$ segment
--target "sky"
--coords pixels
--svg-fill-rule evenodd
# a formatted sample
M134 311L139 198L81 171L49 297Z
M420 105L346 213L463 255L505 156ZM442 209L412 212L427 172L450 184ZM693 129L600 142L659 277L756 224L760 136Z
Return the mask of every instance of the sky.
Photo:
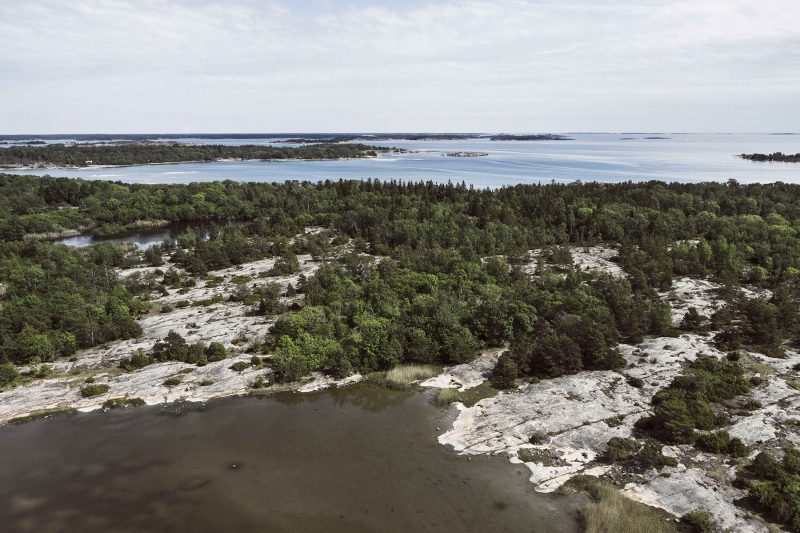
M498 1L240 0L0 0L0 133L309 132L573 132L577 131L732 132L800 131L800 0L502 0Z

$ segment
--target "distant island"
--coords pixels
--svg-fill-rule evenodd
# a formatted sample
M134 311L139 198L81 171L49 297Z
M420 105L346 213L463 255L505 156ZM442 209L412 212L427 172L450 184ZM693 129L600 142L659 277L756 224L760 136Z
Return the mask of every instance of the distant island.
M390 149L359 144L314 144L298 147L282 147L249 145L235 146L213 145L189 145L174 143L131 143L116 145L68 145L58 144L43 146L11 146L0 151L0 166L9 167L31 167L54 166L60 167L117 166L190 162L208 162L228 160L253 160L314 159L318 160L375 157L379 151L386 151Z
M752 161L767 162L777 162L800 163L800 153L792 154L784 154L781 152L776 152L771 154L751 153L753 154L740 154L739 157Z
M495 141L551 141L574 140L574 138L562 135L554 134L526 134L522 135L502 134L490 136L490 140Z
M47 143L42 140L30 140L28 141L0 141L0 145L43 145Z
M441 155L449 157L480 157L489 156L488 152L466 151L458 151L454 152L447 152Z
M386 134L312 134L300 136L296 136L275 141L279 143L291 143L295 144L308 143L317 143L321 142L332 143L360 141L366 142L375 141L400 140L420 141L441 140L455 140L476 139L482 137L477 134L465 134L443 133L436 134L416 133L390 133Z

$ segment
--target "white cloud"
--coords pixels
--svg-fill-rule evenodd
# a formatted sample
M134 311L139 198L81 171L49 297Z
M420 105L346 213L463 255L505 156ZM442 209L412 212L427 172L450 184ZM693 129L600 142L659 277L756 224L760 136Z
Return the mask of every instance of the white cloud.
M542 131L650 129L677 130L792 130L800 120L800 106L795 105L800 84L800 3L794 0L624 1L488 1L382 2L365 0L280 2L197 0L73 0L0 0L0 131L306 131L399 130Z

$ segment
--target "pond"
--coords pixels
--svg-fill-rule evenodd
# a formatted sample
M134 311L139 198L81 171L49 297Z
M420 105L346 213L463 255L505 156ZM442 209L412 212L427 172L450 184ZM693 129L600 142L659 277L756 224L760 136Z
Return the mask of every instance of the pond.
M158 407L75 415L0 428L0 520L4 531L289 531L294 532L411 531L578 532L577 509L585 503L582 497L547 495L534 492L526 469L501 457L463 457L438 443L435 437L451 425L454 414L433 406L428 393L393 391L367 386L307 394L288 393L265 399L233 398L211 401L202 409L177 416L161 414Z

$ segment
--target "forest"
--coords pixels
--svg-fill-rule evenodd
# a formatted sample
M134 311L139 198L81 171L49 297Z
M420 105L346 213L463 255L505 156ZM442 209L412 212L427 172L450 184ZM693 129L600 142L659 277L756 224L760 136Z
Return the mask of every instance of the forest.
M327 254L335 244L352 240L353 252L331 260L295 289L305 294L304 308L282 315L254 348L275 354L276 375L286 381L320 368L338 376L353 371L384 370L402 362L451 364L470 360L482 346L509 346L509 354L502 359L508 382L521 377L547 378L587 369L616 368L623 364L615 348L618 342L637 342L647 335L675 334L666 303L658 296L676 276L710 277L732 287L744 282L773 289L772 300L731 299L730 306L710 317L695 316L685 321L687 328L715 326L718 346L728 350L751 345L779 356L786 342L795 342L798 330L796 301L800 269L800 188L790 185L615 183L524 185L483 191L456 184L342 181L315 183L254 184L223 182L182 185L148 185L0 175L0 357L12 362L45 361L114 339L137 336L136 318L148 312L147 290L121 282L115 268L150 260L108 243L77 249L29 238L29 234L85 227L106 233L141 220L201 221L215 228L201 236L188 233L162 247L172 262L194 275L264 257L282 257L276 268L296 271L295 253ZM599 242L619 245L619 262L629 276L622 278L573 270L567 245L588 246ZM533 277L524 271L527 250L544 247L546 254ZM311 225L326 228L325 238L290 239Z
M40 146L10 146L0 151L0 166L58 166L81 167L89 165L135 165L161 163L194 162L204 162L228 159L249 160L311 159L329 159L374 157L379 152L388 149L351 143L333 144L313 144L297 147L282 147L251 145L231 146L206 144L202 145L194 145L175 143L151 143L95 144L77 144L73 145L55 144Z
M143 260L111 244L77 249L27 238L28 234L87 227L107 234L141 220L201 221L218 227L201 238L191 233L164 247L174 263L196 274L268 256L288 257L283 263L290 272L293 253L323 253L331 244L323 239L288 240L308 226L321 226L345 242L352 238L355 250L385 259L371 263L354 253L332 261L296 290L305 292L305 308L282 317L258 347L276 354L277 375L289 380L313 368L340 374L389 368L402 362L459 363L470 359L484 346L510 346L504 363L513 377L552 377L585 369L614 368L622 365L615 344L673 332L667 304L658 297L676 275L707 276L733 286L743 282L773 288L772 301L736 300L715 317L699 317L697 323L715 321L720 347L758 346L779 355L785 342L796 340L798 319L795 302L800 274L800 189L791 185L621 183L617 184L522 185L495 190L479 190L456 184L339 181L318 183L253 184L222 182L182 185L148 185L0 175L0 284L0 347L3 359L20 363L68 355L76 349L137 335L136 317L147 312L147 296L117 279L114 268ZM627 279L571 270L568 246L602 243L617 243ZM547 248L549 268L533 279L522 270L527 250L539 247Z

